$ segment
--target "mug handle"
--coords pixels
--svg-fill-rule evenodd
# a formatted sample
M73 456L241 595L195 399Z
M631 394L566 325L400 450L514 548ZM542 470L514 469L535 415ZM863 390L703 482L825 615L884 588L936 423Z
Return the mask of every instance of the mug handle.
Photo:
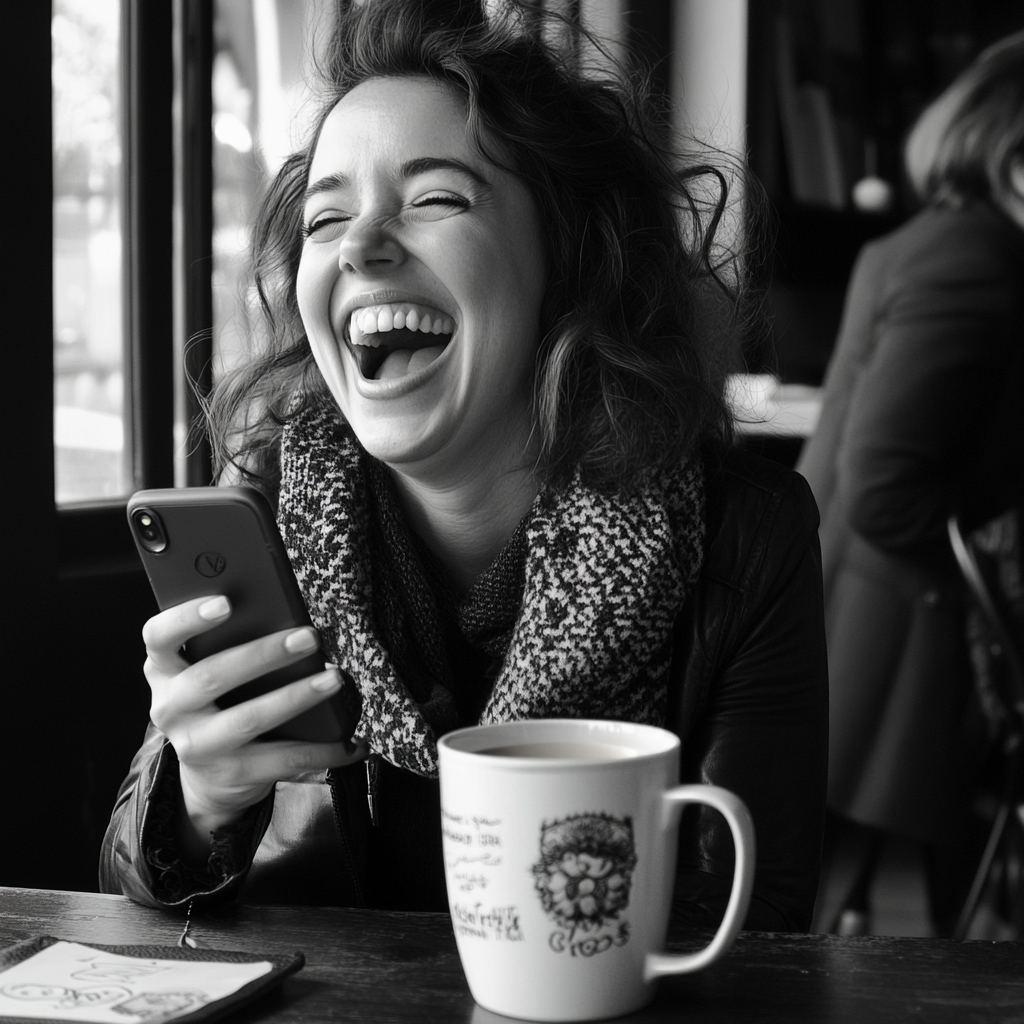
M667 831L677 826L684 806L689 803L703 803L723 813L731 831L735 848L735 865L732 889L723 920L710 944L696 953L671 955L659 953L648 953L645 959L645 982L663 975L689 973L706 966L728 951L742 926L751 898L756 849L753 822L746 805L735 794L721 787L699 784L678 786L664 793L664 827Z

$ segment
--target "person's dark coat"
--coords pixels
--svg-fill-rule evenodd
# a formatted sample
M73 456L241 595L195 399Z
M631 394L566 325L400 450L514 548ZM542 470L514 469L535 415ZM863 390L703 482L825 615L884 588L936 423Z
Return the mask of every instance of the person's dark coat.
M866 245L854 269L837 346L826 376L822 417L796 468L807 477L819 506L831 685L829 808L852 820L934 844L955 845L965 824L973 774L971 684L964 632L963 586L947 540L947 519L955 513L968 530L1021 503L1024 480L1024 232L992 205L972 202L959 208L928 207L890 236Z

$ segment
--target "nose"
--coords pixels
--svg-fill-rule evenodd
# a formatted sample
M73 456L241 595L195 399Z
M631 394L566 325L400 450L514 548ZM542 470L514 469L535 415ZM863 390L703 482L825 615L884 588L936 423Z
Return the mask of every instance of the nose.
M360 218L351 224L339 243L339 267L342 272L357 273L381 269L390 265L400 265L404 260L405 254L401 245L380 218Z

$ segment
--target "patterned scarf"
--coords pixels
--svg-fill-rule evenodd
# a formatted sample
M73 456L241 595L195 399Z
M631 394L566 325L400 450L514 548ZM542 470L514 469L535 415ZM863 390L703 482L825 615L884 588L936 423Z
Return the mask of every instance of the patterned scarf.
M543 488L507 547L471 592L457 624L480 649L500 658L478 719L482 723L539 717L604 718L663 725L666 708L672 629L685 598L701 567L705 529L703 479L699 460L695 458L626 497L595 492L577 479L566 489ZM429 596L429 559L404 525L384 468L364 452L335 409L321 404L290 420L283 432L278 522L294 569L326 654L356 685L363 709L358 732L390 763L431 778L437 775L437 734L456 724L443 665L431 668L443 644L444 616Z

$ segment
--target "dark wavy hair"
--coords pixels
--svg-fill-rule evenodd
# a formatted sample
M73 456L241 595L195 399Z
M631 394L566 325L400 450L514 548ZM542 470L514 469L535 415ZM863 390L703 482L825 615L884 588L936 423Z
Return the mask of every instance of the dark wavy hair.
M251 357L219 383L207 408L218 474L233 464L249 482L276 491L276 448L286 418L328 395L303 332L294 288L301 249L302 198L319 131L332 107L358 84L378 77L423 76L445 84L466 102L470 133L486 158L518 175L530 189L546 233L549 272L533 390L539 478L563 486L579 469L587 484L607 489L630 489L647 474L675 465L703 442L729 443L733 423L724 398L725 358L741 327L740 260L715 241L729 191L723 171L707 162L685 167L670 148L634 72L613 62L597 41L581 35L578 27L515 0L485 7L477 0L370 0L359 5L342 1L318 68L319 112L310 144L287 160L263 198L254 227L251 278L255 307L249 322ZM603 53L600 75L581 67L579 39Z
M1024 30L1008 36L985 50L924 110L909 133L905 148L905 165L918 197L925 202L958 205L968 199L984 199L998 203L1013 189L1010 179L1012 161L1024 158Z

